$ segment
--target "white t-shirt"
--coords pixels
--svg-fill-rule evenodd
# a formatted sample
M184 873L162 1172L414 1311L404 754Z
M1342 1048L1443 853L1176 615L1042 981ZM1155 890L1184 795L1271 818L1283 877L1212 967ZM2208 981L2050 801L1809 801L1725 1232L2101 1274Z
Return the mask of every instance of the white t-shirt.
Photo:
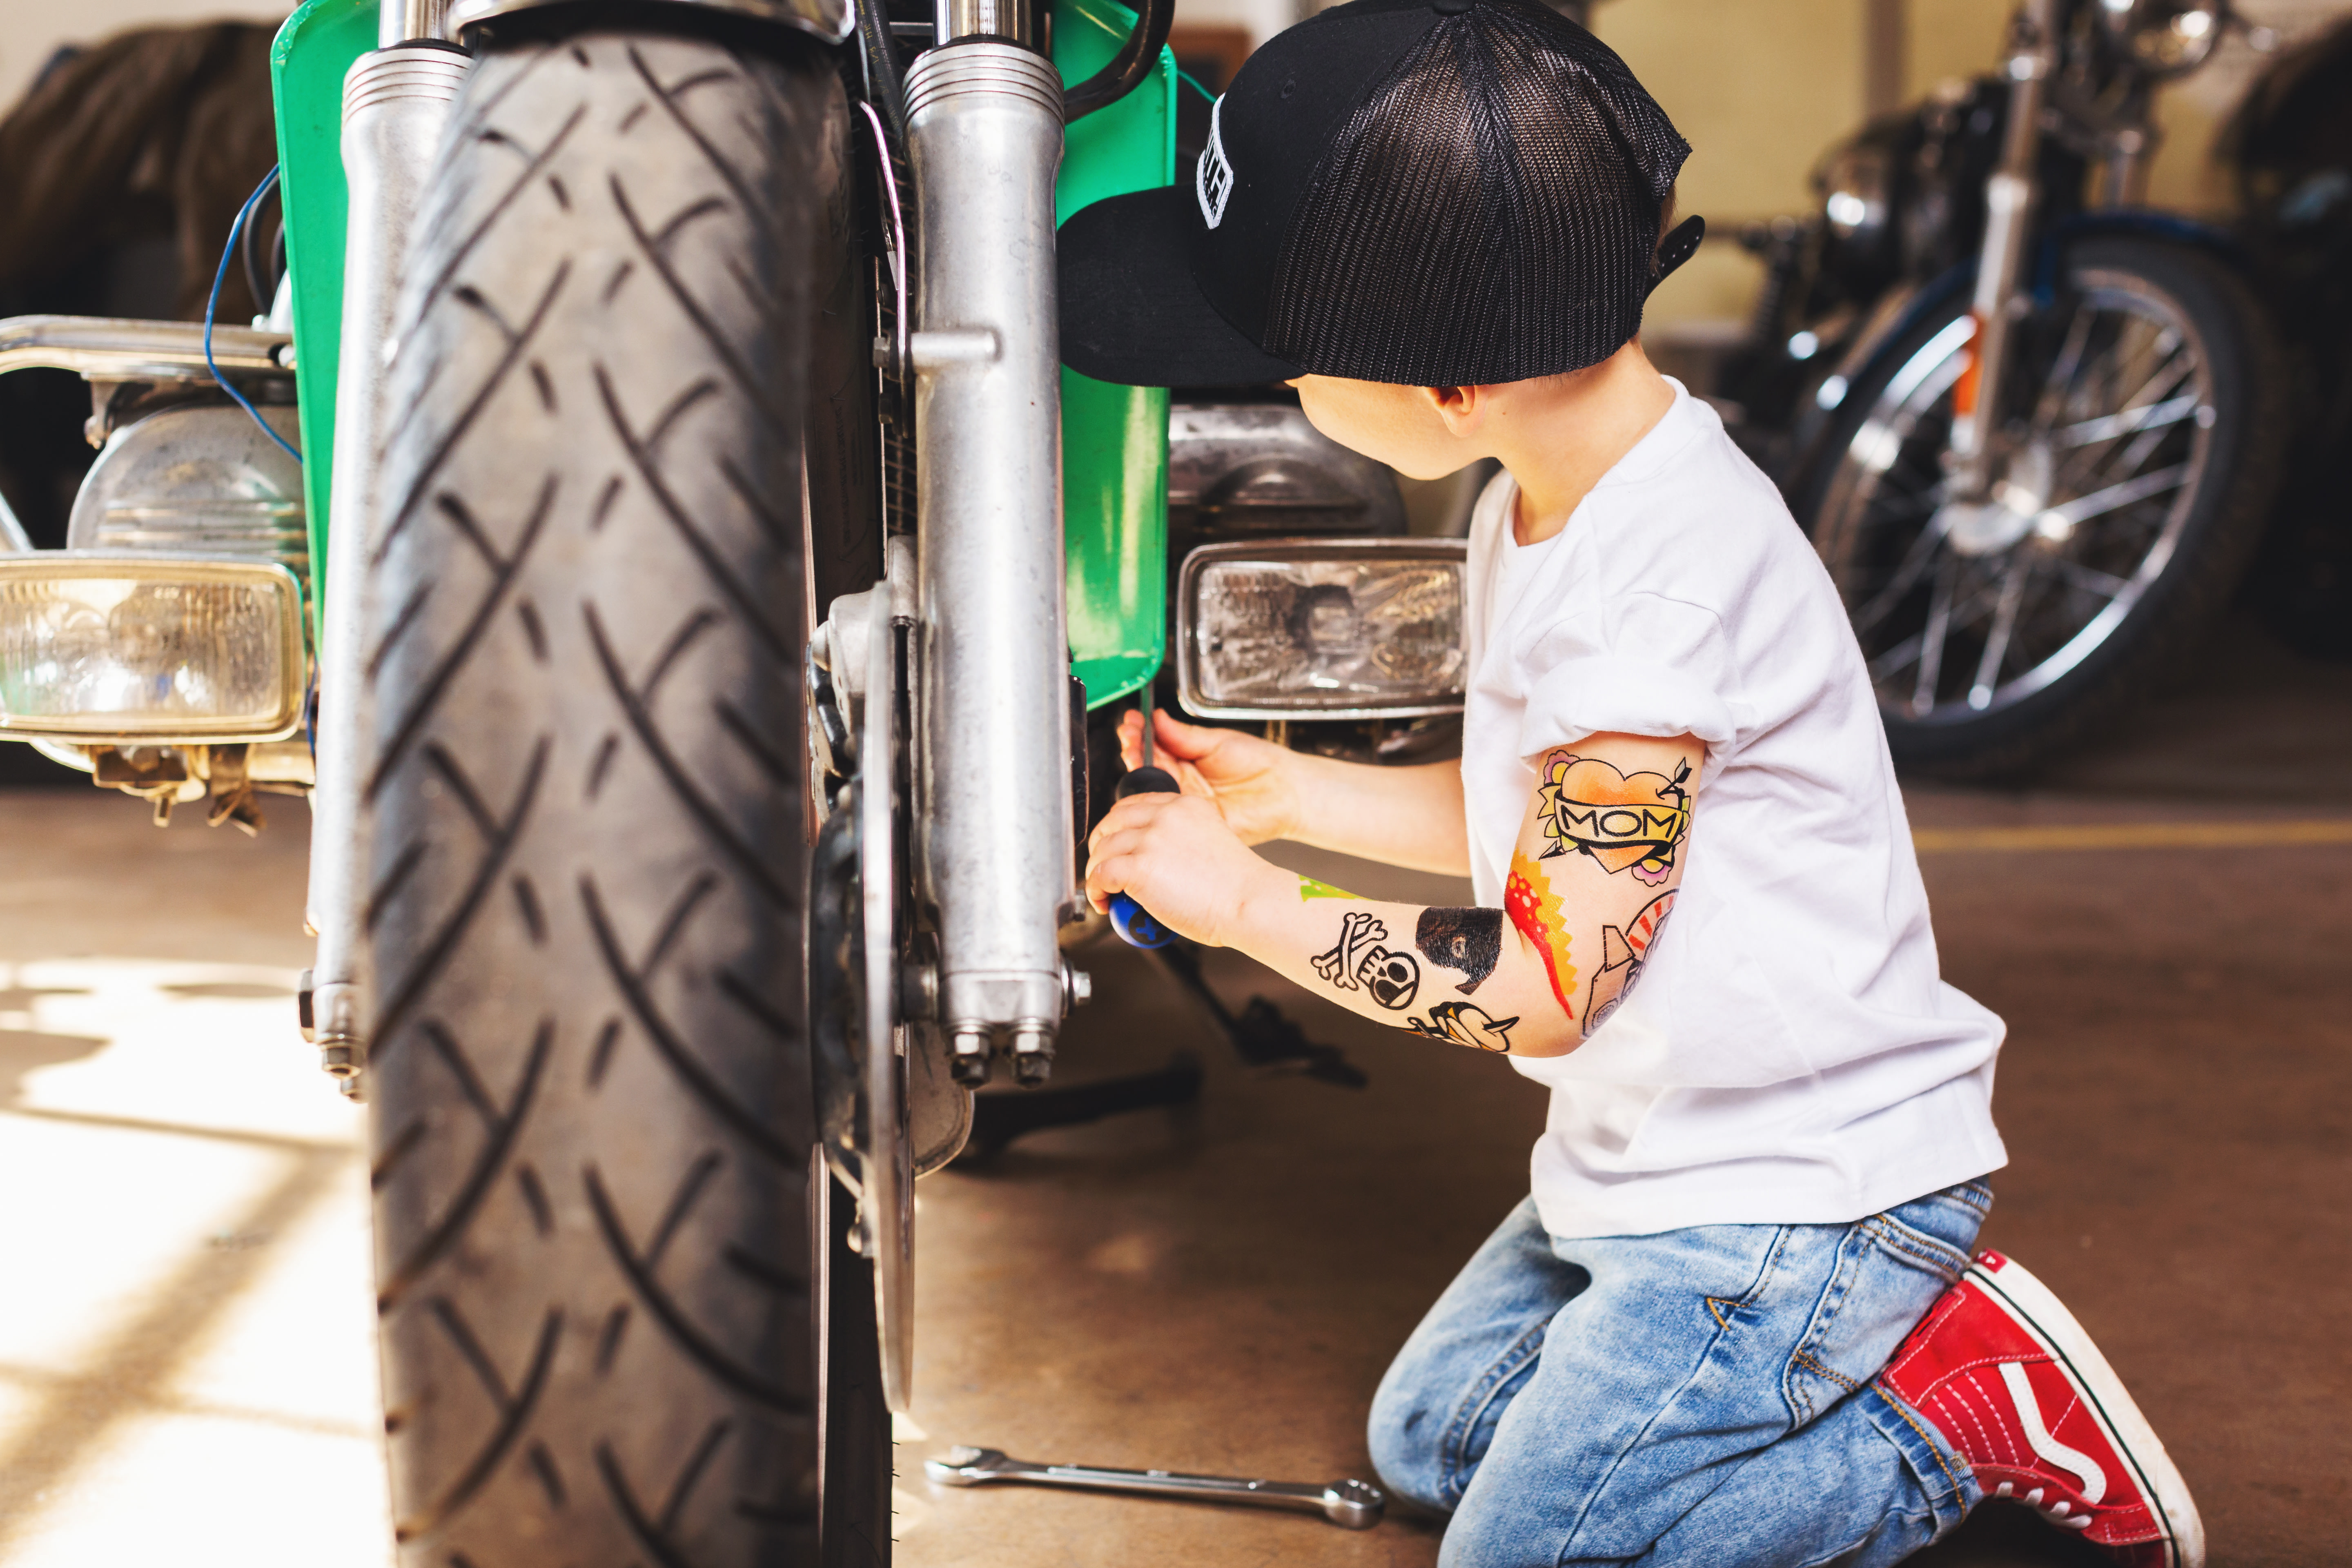
M2006 1159L1989 1105L2002 1021L1940 979L1926 896L1866 668L1833 585L1775 489L1728 438L1714 411L1677 384L1672 410L1593 488L1558 536L1523 548L1511 538L1516 486L1506 473L1483 492L1470 530L1467 621L1469 668L1462 764L1474 879L1481 905L1499 907L1517 833L1538 781L1524 759L1602 731L1706 742L1677 898L1644 953L1639 983L1581 1045L1562 1058L1512 1058L1518 1071L1552 1088L1548 1126L1531 1158L1532 1188L1546 1228L1561 1237L1641 1234L1708 1224L1849 1222L1998 1168Z

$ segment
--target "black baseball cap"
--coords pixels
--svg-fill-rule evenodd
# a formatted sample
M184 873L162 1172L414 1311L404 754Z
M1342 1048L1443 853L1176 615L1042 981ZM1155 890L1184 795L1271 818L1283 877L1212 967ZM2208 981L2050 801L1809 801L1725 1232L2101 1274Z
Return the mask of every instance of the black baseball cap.
M1210 142L1189 180L1093 204L1059 230L1060 335L1065 363L1099 381L1178 387L1262 383L1313 374L1421 385L1486 384L1582 369L1610 356L1635 334L1648 291L1696 248L1704 226L1694 218L1660 244L1661 220L1689 146L1616 54L1584 29L1534 0L1352 0L1278 34L1249 58L1212 112Z

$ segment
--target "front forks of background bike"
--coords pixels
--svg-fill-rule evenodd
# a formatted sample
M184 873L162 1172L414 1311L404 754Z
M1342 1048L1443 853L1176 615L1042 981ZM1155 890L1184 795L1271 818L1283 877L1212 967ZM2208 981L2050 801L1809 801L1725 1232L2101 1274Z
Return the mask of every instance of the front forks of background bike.
M2030 237L2042 131L2041 117L2058 50L2056 0L2027 0L2014 22L2008 71L2011 82L2001 162L1986 184L1986 225L1978 260L1972 311L1975 326L1974 362L1956 391L1949 462L1951 494L1964 502L1982 501L1993 482L2002 384L2014 331L2026 247Z
M1037 1082L1049 1064L1066 993L1056 933L1075 898L1055 253L1055 184L1063 149L1064 89L1045 57L1018 44L967 37L929 51L906 80L909 149L919 215L919 289L909 352L916 375L918 574L915 832L917 886L938 922L937 1016L950 1042L958 1080L982 1081L998 1043L1009 1046L1019 1079ZM985 7L946 5L940 26L1003 26Z

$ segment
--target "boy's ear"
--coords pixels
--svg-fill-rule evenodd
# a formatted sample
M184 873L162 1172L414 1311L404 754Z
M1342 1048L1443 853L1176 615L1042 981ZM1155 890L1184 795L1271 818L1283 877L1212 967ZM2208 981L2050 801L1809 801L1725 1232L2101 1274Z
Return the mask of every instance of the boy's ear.
M1487 401L1486 388L1475 385L1427 386L1420 389L1450 434L1457 438L1467 437L1475 431L1481 422Z

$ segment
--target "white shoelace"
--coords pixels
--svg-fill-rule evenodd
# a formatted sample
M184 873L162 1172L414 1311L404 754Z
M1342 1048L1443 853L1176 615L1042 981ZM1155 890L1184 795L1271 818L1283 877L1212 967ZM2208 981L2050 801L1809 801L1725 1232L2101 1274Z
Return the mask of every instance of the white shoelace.
M2020 1498L2015 1492L2013 1483L2005 1481L1999 1484L1992 1495L2002 1499L2014 1499L2035 1508L2053 1522L2071 1529L2086 1530L2095 1522L2093 1517L2087 1510L2077 1515L2067 1501L2062 1499L2044 1505L2045 1488L2036 1487Z

